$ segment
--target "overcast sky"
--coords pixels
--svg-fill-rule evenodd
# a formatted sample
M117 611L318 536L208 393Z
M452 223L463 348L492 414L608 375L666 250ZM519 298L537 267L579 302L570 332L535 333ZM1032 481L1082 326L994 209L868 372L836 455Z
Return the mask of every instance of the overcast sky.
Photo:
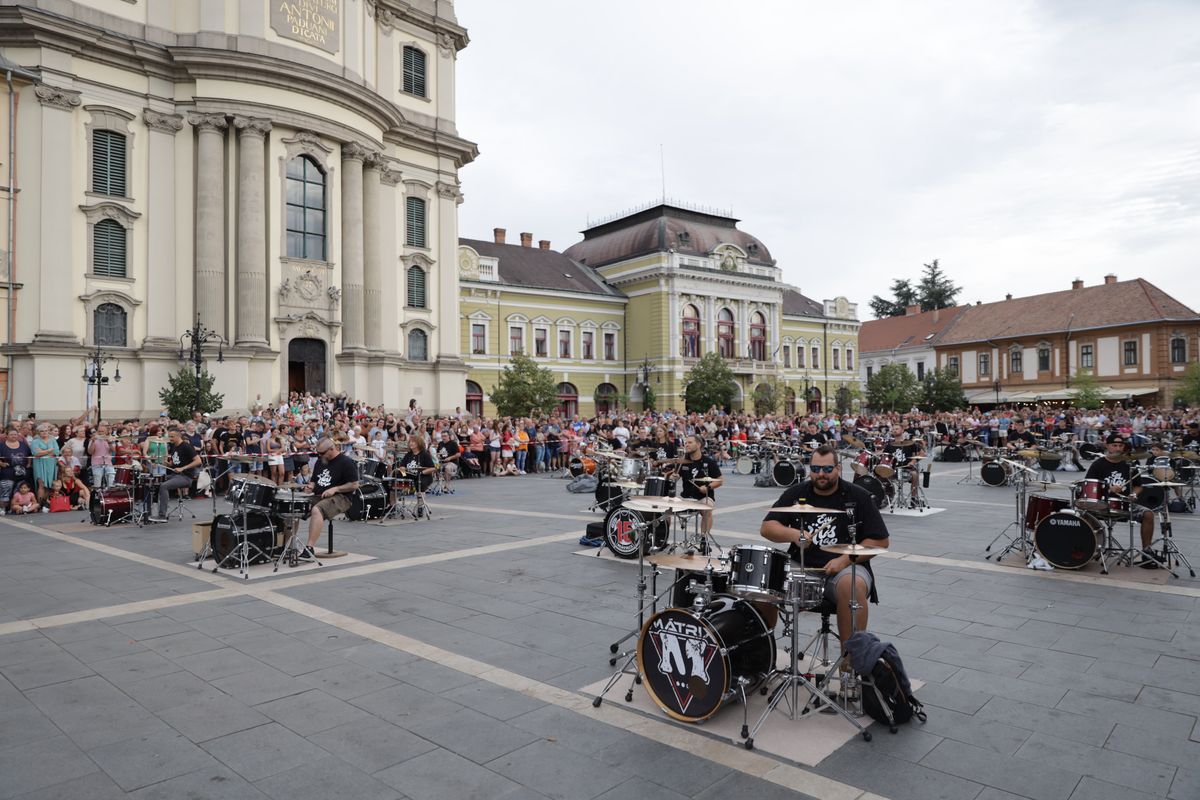
M602 0L457 0L456 11L472 40L457 62L459 132L478 143L482 155L460 173L467 201L460 207L460 236L487 239L495 226L548 239L560 250L579 240L585 223L662 197L661 144L668 197L732 211L742 229L763 240L789 281L817 300L842 294L860 303L860 319L871 319L867 300L886 291L895 277L919 277L923 264L937 257L970 303L1068 288L1075 276L1093 286L1107 273L1147 279L1200 311L1200 1L1143 0L812 2L808 0Z

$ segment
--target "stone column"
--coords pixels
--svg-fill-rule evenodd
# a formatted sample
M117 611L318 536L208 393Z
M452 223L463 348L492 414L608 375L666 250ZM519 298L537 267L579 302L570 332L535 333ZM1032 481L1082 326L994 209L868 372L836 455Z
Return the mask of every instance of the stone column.
M176 325L176 304L169 299L177 296L176 240L175 161L175 136L183 127L183 116L145 109L143 113L143 121L148 129L149 173L156 178L148 182L147 208L147 255L149 267L147 277L146 298L156 298L155 304L147 304L147 342L169 346L176 344L178 333L188 325Z
M343 350L361 349L364 345L363 295L364 268L363 223L363 165L369 151L359 145L351 143L342 146L342 192L341 225L343 344Z
M70 154L75 135L74 111L81 105L81 94L76 91L40 84L33 89L41 108L41 128L40 133L41 161L35 181L39 184L38 230L36 248L39 253L36 279L37 293L37 314L33 340L38 343L77 344L79 340L72 323L73 314L64 311L64 300L79 294L75 273L78 263L72 247L73 237L64 233L62 221L67 200L75 195ZM39 147L37 140L30 140L29 145ZM14 239L22 234L18 231L13 231ZM132 343L132 330L128 336Z
M382 305L383 293L381 189L381 161L379 155L375 153L364 162L363 175L363 318L365 346L371 351L383 350Z
M188 114L188 122L198 130L195 215L195 308L203 325L224 335L228 332L225 320L225 265L224 134L227 124L224 114Z
M239 132L236 256L236 341L238 345L267 346L266 301L267 271L266 265L265 138L272 126L269 120L236 116L233 123Z

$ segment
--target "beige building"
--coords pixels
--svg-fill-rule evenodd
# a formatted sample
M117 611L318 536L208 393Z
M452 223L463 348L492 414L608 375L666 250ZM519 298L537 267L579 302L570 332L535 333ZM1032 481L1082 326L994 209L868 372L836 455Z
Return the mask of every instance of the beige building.
M159 408L158 391L179 366L179 337L197 321L226 339L223 363L207 360L230 409L245 408L256 395L276 399L290 390L335 391L395 406L414 396L425 409L447 411L462 403L466 369L460 357L457 271L441 265L457 251L458 170L478 154L475 145L458 135L455 122L455 57L469 41L448 0L152 0L0 0L0 53L34 77L13 79L15 113L1 131L6 174L11 133L15 128L15 228L3 245L12 254L12 340L6 350L12 412L57 418L75 415L85 404L85 353L97 346L118 359L123 381L104 388L105 415L144 414Z

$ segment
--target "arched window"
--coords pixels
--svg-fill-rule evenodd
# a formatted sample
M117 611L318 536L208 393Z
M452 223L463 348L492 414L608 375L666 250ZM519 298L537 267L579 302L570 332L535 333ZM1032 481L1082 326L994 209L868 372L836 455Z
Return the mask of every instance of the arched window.
M474 381L466 380L466 409L469 414L477 417L482 416L483 410L483 392L481 386Z
M568 382L558 383L557 392L558 405L557 412L560 416L571 417L578 413L578 393L576 387L572 384Z
M616 409L618 396L619 393L617 387L609 383L602 383L597 386L595 392L595 411L597 415L613 413Z
M307 156L299 156L288 161L286 184L286 252L288 257L324 261L326 257L326 177L315 161Z
M722 308L718 314L717 327L718 352L722 358L729 359L735 358L735 326L733 313L728 308Z
M788 388L785 394L785 413L790 416L796 415L796 394L794 389Z
M766 324L764 315L760 312L755 312L752 316L750 326L750 351L752 359L758 361L766 361Z
M426 287L426 273L422 267L414 265L407 269L407 307L414 308L427 308Z
M426 201L421 198L409 196L406 200L406 245L416 247L426 248Z
M411 361L428 361L427 340L427 335L425 331L420 329L414 329L409 332L408 337L408 359Z
M407 45L403 49L403 92L426 98L426 55L421 49Z
M683 307L682 324L682 356L686 358L700 358L700 332L699 313L694 305L688 304Z
M113 303L104 303L95 308L93 319L93 338L97 346L108 346L125 347L127 343L127 314L121 306Z
M127 278L127 229L114 219L102 219L93 226L93 271L96 276Z

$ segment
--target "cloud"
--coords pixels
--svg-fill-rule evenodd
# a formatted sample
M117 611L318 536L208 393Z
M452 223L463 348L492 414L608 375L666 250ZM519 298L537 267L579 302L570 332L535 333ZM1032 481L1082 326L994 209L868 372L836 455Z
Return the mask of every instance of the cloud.
M1200 232L1200 6L1191 2L859 2L847 4L627 0L582 4L535 0L459 0L455 10L473 39L458 61L458 124L462 134L480 143L481 158L461 173L468 201L459 209L462 236L486 237L493 226L532 231L561 249L576 241L586 222L662 196L665 165L667 196L732 210L743 228L765 241L789 280L817 299L843 294L860 303L937 257L971 302L1065 288L1074 276L1096 284L1105 273L1147 278L1195 308L1200 308L1196 245Z

